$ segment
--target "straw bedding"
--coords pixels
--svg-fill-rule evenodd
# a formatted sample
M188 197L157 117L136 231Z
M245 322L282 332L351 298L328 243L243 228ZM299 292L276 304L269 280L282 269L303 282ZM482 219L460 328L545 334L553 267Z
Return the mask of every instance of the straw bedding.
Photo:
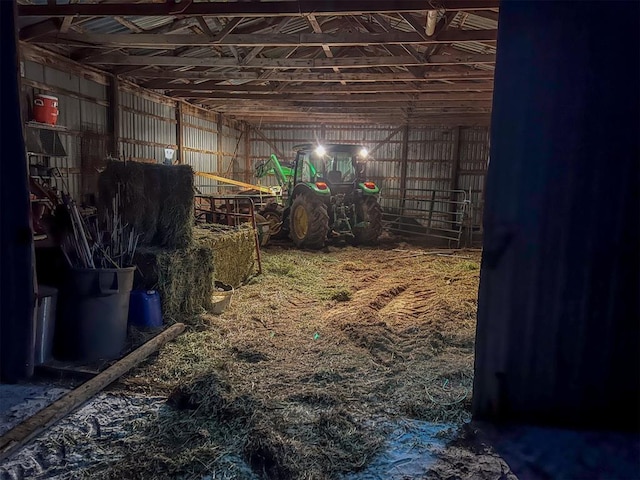
M403 247L404 251L356 249L348 247L328 254L273 249L264 253L264 273L236 292L234 303L222 316L203 316L205 322L163 349L156 360L136 370L119 384L120 391L167 396L167 408L138 425L120 444L111 446L120 461L90 471L87 478L163 478L305 479L335 479L364 467L384 445L384 419L407 417L436 422L461 422L469 419L479 258L475 251L442 258L426 251Z

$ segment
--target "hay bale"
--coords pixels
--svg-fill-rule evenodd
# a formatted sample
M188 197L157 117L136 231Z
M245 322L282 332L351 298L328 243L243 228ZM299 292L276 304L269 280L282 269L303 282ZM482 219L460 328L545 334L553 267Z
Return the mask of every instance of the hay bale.
M119 190L121 197L121 210L124 222L133 225L142 236L140 240L141 245L163 246L169 248L185 248L191 244L194 220L193 209L194 202L193 171L189 165L170 166L158 164L134 162L109 161L106 168L100 175L98 181L99 196L98 203L102 218L112 215L112 201Z
M102 219L113 215L113 200L119 192L122 218L123 223L133 225L138 232L144 232L142 226L150 201L145 194L145 178L143 164L136 162L129 162L109 161L106 168L100 175L98 179L98 205ZM154 229L152 236L156 234Z
M194 216L194 174L190 165L181 165L167 166L161 165L161 178L162 192L161 207L158 219L157 238L158 244L170 248L185 248L192 242L192 232L195 221Z
M161 299L164 318L173 320L202 313L212 307L212 297L214 290L215 270L212 250L210 246L197 243L187 248L175 250L152 247L143 247L139 249L134 260L141 275L136 283L136 288L158 289Z
M193 241L187 248L173 249L154 247L139 247L133 262L139 268L134 288L159 290L164 318L174 319L187 317L202 313L211 309L216 279L236 287L244 281L255 271L254 238L253 228L232 229L218 228L213 229L195 228Z
M204 225L194 228L194 237L197 242L208 245L213 251L216 274L216 279L237 288L255 272L256 265L255 246L255 232L250 226L243 226L237 229L231 229L213 225Z

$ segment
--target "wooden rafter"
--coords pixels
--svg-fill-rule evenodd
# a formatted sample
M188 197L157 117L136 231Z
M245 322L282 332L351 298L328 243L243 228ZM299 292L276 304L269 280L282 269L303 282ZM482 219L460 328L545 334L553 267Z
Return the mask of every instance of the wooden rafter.
M416 85L407 83L391 84L380 84L374 83L370 84L341 86L326 86L322 85L316 86L301 86L295 88L296 92L301 93L325 94L330 93L336 94L373 93L397 93L408 92L415 93L438 92L493 92L493 82L474 83L464 84L459 83L449 84L438 84ZM215 96L216 92L251 94L258 93L265 94L265 98L274 94L274 86L252 85L188 85L172 84L167 90L178 96L188 96L198 92L202 95Z
M57 17L76 16L85 17L108 16L166 16L173 15L196 16L241 17L296 16L301 14L328 15L357 15L378 12L394 13L423 11L429 9L429 2L422 0L400 0L392 2L377 2L369 0L342 0L338 2L327 2L323 0L301 0L297 1L249 2L180 2L131 4L131 3L106 4L44 5L18 5L19 16L34 16ZM499 0L438 0L438 6L446 10L489 10L499 7Z
M207 35L196 35L174 34L161 35L147 34L103 34L89 33L83 34L71 33L48 36L44 39L44 43L59 44L82 45L91 44L109 46L116 46L132 48L137 47L165 49L170 46L209 46L213 44L240 46L275 46L292 47L309 46L320 47L324 44L330 46L371 45L375 44L386 45L399 45L465 42L492 42L497 40L497 30L453 30L444 32L436 38L425 39L413 32L359 33L345 33L323 34L314 33L292 34L231 34L221 39L213 39Z
M424 78L416 79L409 72L375 73L342 73L338 74L330 73L321 74L309 73L285 73L268 71L268 72L233 72L215 73L207 72L155 71L147 70L142 71L129 72L128 76L141 79L146 78L151 80L142 83L148 88L161 89L179 86L186 87L190 85L202 85L202 83L190 83L185 80L202 80L209 81L208 85L231 80L280 82L289 83L333 83L337 82L362 83L372 83L398 81L433 82L434 80L448 82L474 80L492 81L494 72L471 71L463 73L449 72L426 72ZM175 83L174 80L184 80L182 83Z
M353 68L364 68L384 66L454 65L459 64L490 64L495 63L495 55L468 54L460 51L458 55L449 55L433 56L428 59L419 60L411 56L361 57L323 58L291 58L287 59L279 58L270 59L264 58L245 59L240 63L232 58L204 58L165 56L160 55L152 56L141 56L114 54L95 55L82 60L90 64L113 65L138 65L179 67L184 66L257 68L264 69L330 69L334 67Z

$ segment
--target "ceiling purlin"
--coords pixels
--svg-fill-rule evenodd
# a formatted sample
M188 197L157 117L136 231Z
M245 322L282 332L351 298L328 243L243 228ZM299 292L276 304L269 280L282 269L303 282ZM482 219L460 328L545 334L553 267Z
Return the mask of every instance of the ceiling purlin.
M317 17L313 14L305 15L302 24L300 16L269 17L265 19L234 17L225 22L221 17L194 17L178 19L168 25L145 31L131 20L124 18L113 18L136 34L168 33L186 29L219 42L233 32L234 39L220 44L188 42L152 52L151 57L157 55L166 60L168 56L202 58L202 52L209 48L226 61L224 67L209 63L172 66L167 60L159 65L118 65L116 58L111 64L114 72L149 79L142 85L163 90L169 95L212 106L237 117L250 119L265 115L272 119L292 117L304 111L325 118L405 118L444 114L446 119L463 114L485 115L490 110L492 83L465 74L471 71L465 64L493 61L489 55L474 55L452 48L450 43L422 44L372 42L366 45L350 45L350 41L334 40L335 45L307 43L303 46L254 45L236 35L301 34L335 34L342 38L349 34L412 34L426 40L437 39L439 34L447 30L457 13L448 11L440 20L432 37L426 37L423 12L373 13L351 16L341 15ZM138 47L99 45L81 48L73 53L81 60L94 58L97 66L101 55L107 52L137 53L136 48L148 49L141 40ZM351 59L363 57L426 60L435 56L433 66L397 63L350 63ZM312 64L305 71L300 64L280 65L277 59L322 59L350 60L334 65L330 63ZM273 65L251 64L254 59L272 59ZM442 65L450 58L463 65ZM452 73L449 77L440 75L429 77L432 72ZM31 34L36 38L40 31L32 28ZM496 12L488 11L487 16L495 16Z
M366 18L360 17L351 17L350 20L353 23L359 31L360 27L364 31L371 31L369 26L368 28L366 24L370 25L372 20L371 16L367 16ZM380 56L393 55L392 51L395 51L399 54L405 55L401 47L395 45L390 49L388 46L376 45L373 48L381 52ZM398 69L410 72L416 79L418 70L414 67L403 66L399 66ZM390 66L386 66L381 68L382 71L392 73L396 70Z

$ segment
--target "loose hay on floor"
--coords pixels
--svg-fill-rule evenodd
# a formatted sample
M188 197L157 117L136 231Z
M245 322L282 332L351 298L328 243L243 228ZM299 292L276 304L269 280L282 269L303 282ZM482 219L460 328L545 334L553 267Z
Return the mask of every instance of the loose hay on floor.
M405 259L398 252L348 248L328 254L276 249L264 252L264 274L237 291L233 305L222 315L206 317L209 328L188 332L162 350L156 360L130 374L117 388L126 391L165 396L170 399L165 413L153 418L118 445L112 446L121 459L114 465L102 465L93 478L195 478L278 479L282 480L339 479L341 474L363 468L383 446L384 432L379 429L385 419L404 418L443 422L462 422L469 419L479 258L475 253L465 253L469 258L426 256ZM333 299L332 294L342 291L350 294Z

